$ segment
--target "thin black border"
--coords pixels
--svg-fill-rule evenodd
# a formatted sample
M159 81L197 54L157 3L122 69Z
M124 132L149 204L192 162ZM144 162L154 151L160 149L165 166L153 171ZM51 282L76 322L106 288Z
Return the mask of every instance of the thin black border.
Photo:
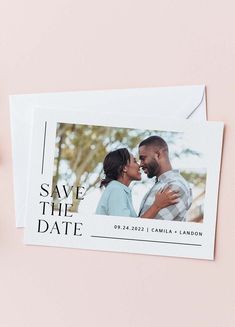
M44 136L43 147L42 160L42 164L41 173L43 176L44 164L45 151L46 137L47 125L47 121L45 121L44 128Z
M163 241L150 240L134 239L124 238L112 237L97 235L91 235L91 237L98 238L108 239L119 240L133 241L150 242L156 243L173 244L180 245L197 246L202 246L202 244L198 244L184 243L171 242Z

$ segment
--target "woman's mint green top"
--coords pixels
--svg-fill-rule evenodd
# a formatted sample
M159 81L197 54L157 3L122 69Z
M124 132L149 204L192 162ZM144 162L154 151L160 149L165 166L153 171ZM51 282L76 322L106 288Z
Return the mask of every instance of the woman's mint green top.
M130 217L137 217L136 213L133 207L132 201L132 197L130 188L123 184L115 180L113 180L108 184L103 193L99 202L96 210L96 214L103 215L121 216Z

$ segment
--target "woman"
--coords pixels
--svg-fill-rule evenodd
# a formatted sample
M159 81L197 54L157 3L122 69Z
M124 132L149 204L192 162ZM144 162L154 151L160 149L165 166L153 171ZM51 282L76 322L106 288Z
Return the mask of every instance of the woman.
M135 180L140 181L141 177L140 167L133 156L126 148L122 148L108 153L104 160L103 164L104 172L106 177L101 182L101 187L105 185L105 190L102 195L96 210L96 214L117 216L138 217L133 207L132 200L131 191L129 187L130 183ZM177 192L172 191L169 188L157 193L153 204L146 212L141 215L141 218L154 218L158 212L163 208L178 202L178 197Z

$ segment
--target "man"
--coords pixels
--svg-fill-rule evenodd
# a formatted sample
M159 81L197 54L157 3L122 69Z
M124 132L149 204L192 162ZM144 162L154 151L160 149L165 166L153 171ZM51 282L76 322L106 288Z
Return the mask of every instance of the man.
M139 216L149 208L152 204L158 191L169 186L173 190L179 191L179 195L180 195L178 203L167 207L159 211L157 215L153 218L157 219L175 221L185 221L187 211L190 207L192 202L192 192L187 182L180 174L178 170L173 170L169 158L167 143L159 136L152 136L139 143L139 151L140 165L144 172L149 178L156 177L156 181L154 185L145 196L140 207L140 211Z

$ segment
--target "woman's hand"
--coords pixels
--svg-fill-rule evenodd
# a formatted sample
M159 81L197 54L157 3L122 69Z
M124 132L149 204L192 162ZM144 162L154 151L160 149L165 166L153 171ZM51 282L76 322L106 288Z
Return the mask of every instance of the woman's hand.
M172 190L170 186L169 186L164 189L156 193L155 199L153 203L147 211L143 213L140 217L143 218L156 218L157 215L160 210L168 206L175 204L179 202L180 192L176 190Z
M173 190L172 190L169 185L168 187L158 192L157 193L155 197L154 205L160 209L164 208L171 205L175 204L179 202L179 198L180 196L179 191Z

